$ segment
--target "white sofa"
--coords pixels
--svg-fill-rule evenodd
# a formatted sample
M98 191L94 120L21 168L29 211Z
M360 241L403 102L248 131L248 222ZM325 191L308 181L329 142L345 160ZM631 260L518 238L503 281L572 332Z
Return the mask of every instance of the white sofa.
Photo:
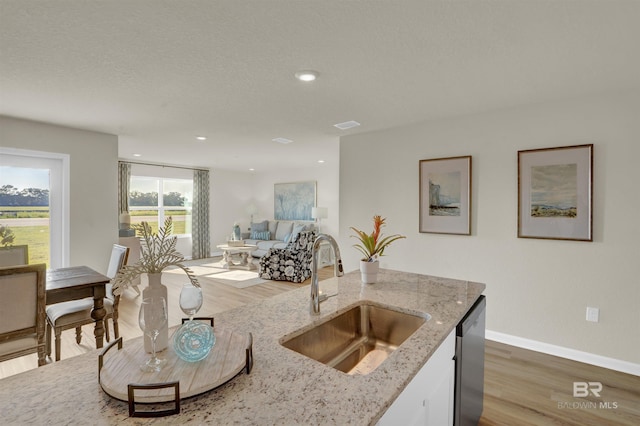
M257 245L259 248L251 253L253 257L260 258L271 248L286 248L289 242L295 239L298 233L303 231L316 230L314 222L300 221L289 221L265 220L251 224L251 232L243 234L243 238L246 244L253 245Z

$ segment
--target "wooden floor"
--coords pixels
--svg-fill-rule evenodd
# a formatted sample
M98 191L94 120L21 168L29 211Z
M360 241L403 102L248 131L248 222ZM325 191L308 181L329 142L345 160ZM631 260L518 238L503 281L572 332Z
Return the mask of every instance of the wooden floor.
M634 376L506 345L487 340L485 351L485 384L484 411L479 426L497 425L516 426L539 425L624 425L635 426L640 425L640 377ZM208 281L204 286L204 303L200 313L204 315L211 315L255 301L308 285L309 281L301 284L273 281L243 289ZM137 320L140 298L133 290L126 290L120 304L120 333L125 340L142 335ZM95 350L92 324L83 327L83 336L81 345L75 344L75 333L70 330L62 333L62 358L67 358ZM0 378L19 373L37 367L36 354L0 363ZM600 397L573 398L573 382L587 382L601 382L603 387ZM168 286L169 300L178 300L181 285L187 280L180 274L163 274L163 283ZM169 326L179 324L183 315L179 309L170 309ZM333 267L325 267L319 274L320 280L333 276Z
M553 425L598 426L621 425L636 426L640 425L640 377L519 348L487 340L485 347L485 381L484 410L479 426L498 425ZM600 382L603 386L599 398L592 396L583 398L573 397L573 382Z

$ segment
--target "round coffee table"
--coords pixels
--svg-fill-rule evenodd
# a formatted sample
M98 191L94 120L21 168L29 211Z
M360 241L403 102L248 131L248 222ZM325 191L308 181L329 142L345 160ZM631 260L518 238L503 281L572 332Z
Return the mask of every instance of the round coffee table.
M217 248L223 250L223 267L227 269L243 269L250 270L255 269L255 265L249 261L249 254L257 249L257 245L230 246L226 244L217 245ZM236 254L240 254L240 263L235 263L231 257Z

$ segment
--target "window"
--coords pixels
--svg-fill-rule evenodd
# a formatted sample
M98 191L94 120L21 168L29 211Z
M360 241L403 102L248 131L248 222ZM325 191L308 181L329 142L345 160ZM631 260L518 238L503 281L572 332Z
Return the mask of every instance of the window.
M69 155L8 148L0 148L0 202L0 224L10 227L14 237L13 245L28 245L29 263L46 263L48 268L58 268L68 265L69 252L68 243L69 239L68 198Z
M132 224L138 224L146 220L155 232L164 222L165 218L171 216L173 220L173 234L180 235L190 235L192 230L191 213L193 194L193 179L141 176L135 176L132 170L129 193L129 209Z

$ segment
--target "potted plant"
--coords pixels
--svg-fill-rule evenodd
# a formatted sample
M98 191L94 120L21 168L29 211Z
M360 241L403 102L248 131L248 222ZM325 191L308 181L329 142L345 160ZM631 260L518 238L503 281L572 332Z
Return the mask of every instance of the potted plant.
M162 271L168 267L173 266L182 269L186 274L193 286L200 287L198 280L191 270L183 264L184 256L176 250L177 239L176 235L171 235L173 226L171 216L164 221L164 226L159 228L158 232L154 233L148 222L143 222L139 225L131 226L142 236L140 261L131 265L126 265L119 271L114 280L113 289L113 294L118 297L131 283L135 278L144 273L148 275L149 285L142 292L142 298L163 297L168 303L167 294L167 288L161 282ZM158 337L156 345L158 352L167 347L168 333L168 325L166 324ZM149 338L145 337L145 350L150 351L152 346Z
M13 232L8 225L1 225L0 223L0 244L4 247L11 246L15 240L15 236Z
M350 228L357 234L350 236L358 239L361 242L353 246L363 254L360 263L360 267L363 283L375 283L377 279L377 275L379 268L379 257L384 255L385 250L392 242L407 237L397 234L384 237L381 231L382 226L384 226L386 219L374 214L373 218L374 226L373 231L370 235L353 227Z

